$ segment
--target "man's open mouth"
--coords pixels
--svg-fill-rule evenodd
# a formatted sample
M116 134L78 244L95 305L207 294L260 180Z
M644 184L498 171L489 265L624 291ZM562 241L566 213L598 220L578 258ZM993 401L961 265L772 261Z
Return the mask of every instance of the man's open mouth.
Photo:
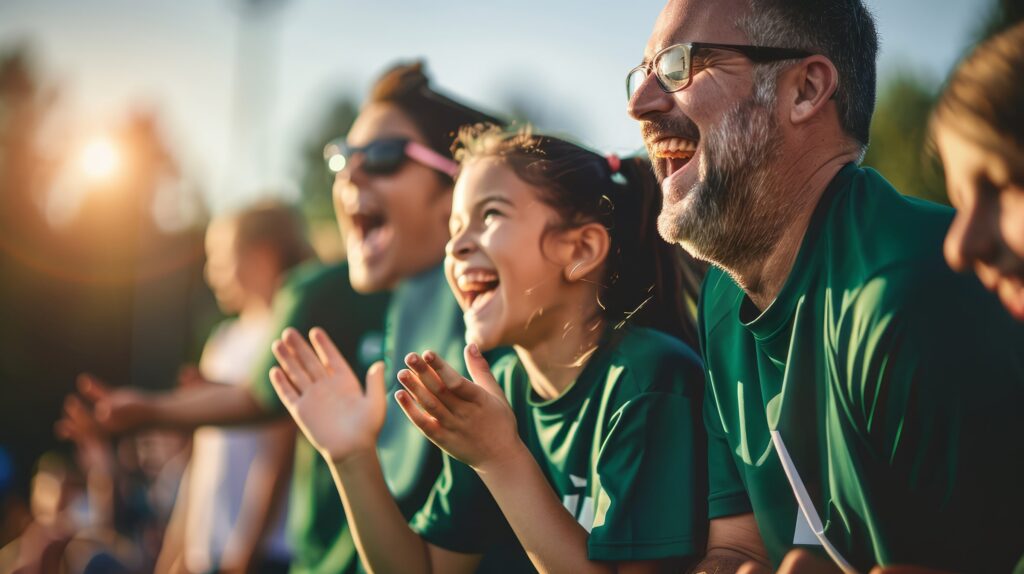
M459 296L464 304L464 308L469 312L478 312L493 298L500 283L497 273L493 271L480 269L470 269L457 276L456 282L459 292Z
M687 165L697 152L699 141L683 138L673 138L662 138L652 144L652 160L659 161L663 175L666 179Z

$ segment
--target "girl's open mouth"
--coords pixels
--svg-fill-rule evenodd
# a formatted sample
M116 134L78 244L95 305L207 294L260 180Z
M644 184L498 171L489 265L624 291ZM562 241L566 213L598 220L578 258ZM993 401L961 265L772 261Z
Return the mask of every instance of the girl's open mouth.
M457 277L457 285L460 297L464 303L463 307L469 312L480 312L494 297L500 281L496 272L488 270L470 269Z

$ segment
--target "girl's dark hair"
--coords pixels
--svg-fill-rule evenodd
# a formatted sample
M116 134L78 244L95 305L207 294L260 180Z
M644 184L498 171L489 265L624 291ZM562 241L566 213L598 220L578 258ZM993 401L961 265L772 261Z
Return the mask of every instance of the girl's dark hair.
M954 71L939 98L931 119L932 133L940 125L952 127L978 143L999 149L1006 149L1008 143L1019 151L1024 150L1024 60L1024 23L1019 23L979 45Z
M696 347L697 340L693 314L704 266L689 258L680 247L665 242L658 234L656 224L661 205L661 192L647 158L635 157L618 159L603 156L573 143L551 136L534 135L528 126L512 132L490 124L462 128L456 143L456 159L463 163L486 157L499 157L519 178L541 190L541 200L556 211L561 219L559 228L570 228L593 222L601 223L608 231L611 243L599 292L599 304L610 325L618 329L628 322L662 330Z
M264 201L239 211L231 216L236 225L235 240L238 247L245 248L257 245L264 245L269 247L276 253L281 273L286 272L313 256L314 252L306 236L304 224L299 214L289 206L275 201Z

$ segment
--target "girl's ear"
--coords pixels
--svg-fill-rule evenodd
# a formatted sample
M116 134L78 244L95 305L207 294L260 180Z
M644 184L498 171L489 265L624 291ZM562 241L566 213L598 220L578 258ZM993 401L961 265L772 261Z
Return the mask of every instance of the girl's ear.
M601 268L608 255L611 240L608 232L603 225L595 222L580 226L566 233L566 239L571 245L571 257L563 272L565 279L570 283L582 280L596 270Z

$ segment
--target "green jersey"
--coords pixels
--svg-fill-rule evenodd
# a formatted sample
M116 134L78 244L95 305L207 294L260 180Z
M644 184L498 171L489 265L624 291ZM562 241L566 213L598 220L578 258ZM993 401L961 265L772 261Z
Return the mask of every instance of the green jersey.
M709 514L712 519L752 511L774 563L793 547L823 544L797 506L793 482L805 485L810 513L819 517L825 539L845 560L864 572L876 564L912 563L955 571L1009 571L1024 548L1024 420L1019 411L1024 401L1024 325L1015 324L973 276L956 276L945 264L940 247L953 214L950 209L899 195L877 172L848 165L837 174L816 209L792 269L776 300L762 314L727 273L712 268L705 281L700 308L699 330L708 379L704 416L709 438ZM791 484L778 452L787 452L795 470Z
M535 395L516 354L508 354L493 365L493 371L515 414L521 436L569 513L589 532L588 555L593 560L624 561L700 556L704 550L706 527L704 436L700 415L703 375L699 359L685 344L665 334L648 329L627 327L607 338L572 385L556 399L545 401ZM499 508L478 476L468 467L447 457L444 471L425 506L411 524L430 543L458 552L515 554L498 548L516 549L518 561L508 564L506 570L532 570Z
M395 373L405 352L432 348L459 369L463 363L461 351L464 335L461 312L449 290L439 267L403 282L390 297L385 294L362 295L355 292L349 283L347 264L305 269L294 274L275 298L278 332L290 325L304 334L315 325L324 328L359 375L363 374L372 362L384 357L389 366L387 380L395 384ZM288 519L288 533L294 556L291 571L298 573L339 573L359 571L360 564L340 499L327 464L311 445L300 435L296 450ZM422 505L440 470L440 454L389 400L388 413L378 444L385 478L401 509L409 516ZM252 392L268 411L284 411L266 375L276 362L269 352L256 372Z

